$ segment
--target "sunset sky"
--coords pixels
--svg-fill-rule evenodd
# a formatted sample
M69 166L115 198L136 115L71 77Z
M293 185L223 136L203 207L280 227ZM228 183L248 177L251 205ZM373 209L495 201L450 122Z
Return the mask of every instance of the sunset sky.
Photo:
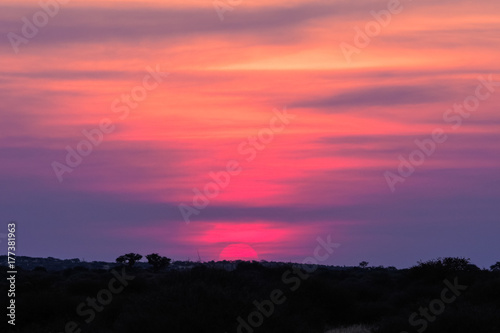
M319 237L341 244L323 264L356 265L364 259L372 265L408 267L421 260L447 256L465 256L481 267L488 267L500 259L500 2L487 0L340 1L272 0L265 1L189 0L141 1L45 1L45 11L37 1L0 1L0 215L5 235L8 221L17 220L17 255L112 261L127 252L157 253L179 260L214 260L237 257L300 262L313 254ZM196 191L204 192L206 187L218 192L197 206L192 203ZM222 175L217 188L212 176ZM92 144L84 133L94 133Z

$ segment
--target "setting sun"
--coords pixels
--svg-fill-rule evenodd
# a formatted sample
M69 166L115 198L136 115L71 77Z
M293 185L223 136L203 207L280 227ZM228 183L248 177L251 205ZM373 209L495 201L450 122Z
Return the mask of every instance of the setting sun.
M235 260L259 260L258 255L256 251L252 247L247 244L241 243L231 244L225 247L221 252L219 256L219 260L226 260L230 261Z

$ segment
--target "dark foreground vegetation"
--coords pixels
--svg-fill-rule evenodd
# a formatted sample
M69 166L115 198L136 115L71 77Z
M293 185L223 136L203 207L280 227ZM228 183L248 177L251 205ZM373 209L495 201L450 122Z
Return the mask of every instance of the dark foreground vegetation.
M323 333L330 329L360 324L367 325L373 332L388 333L412 332L443 333L500 333L500 264L493 265L490 270L481 270L464 259L446 258L419 264L409 269L399 270L392 268L371 268L364 264L360 267L344 268L294 266L290 264L267 265L256 262L240 262L233 270L207 263L187 269L173 269L166 264L147 269L122 261L123 265L106 270L76 267L58 271L48 271L41 267L31 270L18 270L16 285L16 325L8 328L12 332L32 333L43 332L122 332L197 332L235 332L250 333L254 332ZM4 277L0 283L2 295L9 289ZM7 276L7 268L2 266L2 276Z

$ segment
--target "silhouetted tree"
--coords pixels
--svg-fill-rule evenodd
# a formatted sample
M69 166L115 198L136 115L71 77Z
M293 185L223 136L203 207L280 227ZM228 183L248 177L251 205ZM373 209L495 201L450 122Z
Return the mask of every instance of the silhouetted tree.
M160 256L160 255L156 253L151 253L153 254L146 255L148 262L153 268L154 271L156 272L163 268L168 267L170 264L171 259L166 257Z
M443 259L443 265L446 269L454 271L467 271L472 269L474 268L470 266L475 266L470 263L470 258L464 259L466 258L458 258L448 257Z
M129 253L118 257L116 260L117 263L124 264L130 267L130 268L133 267L134 264L142 258L142 255L135 253Z
M366 268L368 266L369 262L365 261L363 261L359 263L359 267L364 268Z
M418 265L411 267L411 271L418 274L428 274L432 273L445 274L453 272L466 272L479 271L480 269L475 265L470 263L470 258L448 257L445 258L439 258L431 260L425 262L419 261Z
M491 266L490 267L491 270L494 271L500 271L500 262L495 262L497 263Z

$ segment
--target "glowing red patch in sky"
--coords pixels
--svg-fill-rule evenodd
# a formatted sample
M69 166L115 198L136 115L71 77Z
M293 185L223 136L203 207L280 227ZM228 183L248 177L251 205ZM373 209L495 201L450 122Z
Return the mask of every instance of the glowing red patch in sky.
M246 260L258 260L258 255L256 251L252 247L247 244L241 243L231 244L225 247L221 252L219 256L219 260L239 260L237 259Z

